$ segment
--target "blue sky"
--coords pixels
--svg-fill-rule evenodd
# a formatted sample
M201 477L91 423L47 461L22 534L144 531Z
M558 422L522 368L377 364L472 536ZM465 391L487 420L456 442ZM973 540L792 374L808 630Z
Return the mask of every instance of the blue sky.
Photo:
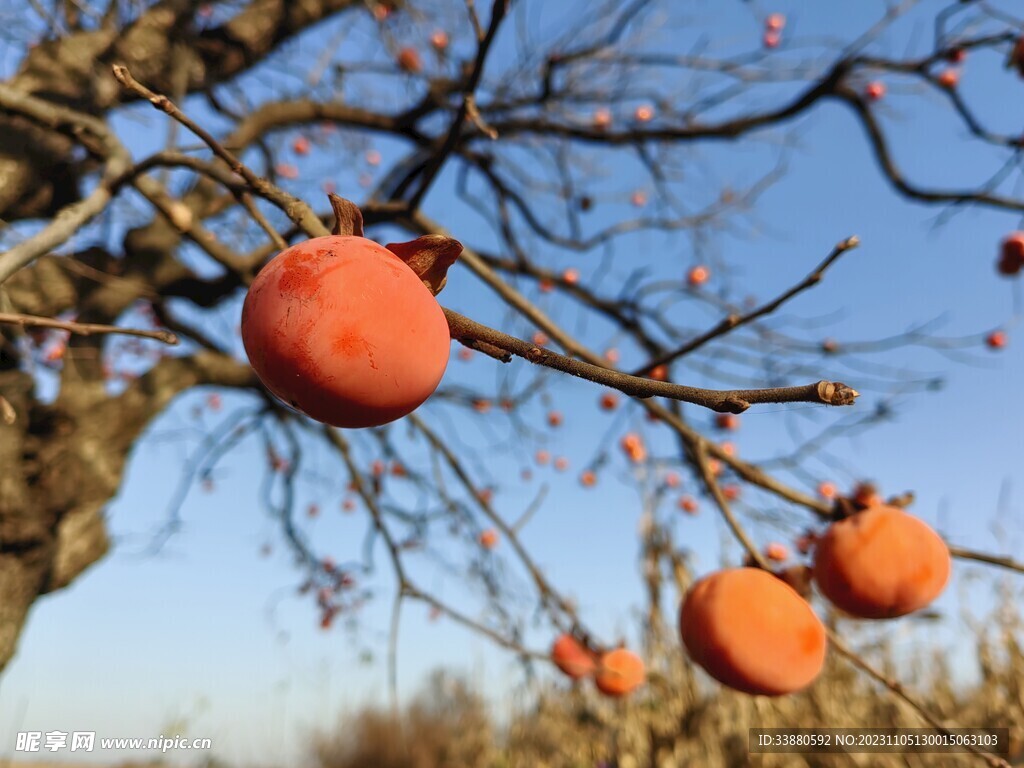
M130 473L108 515L116 549L68 589L40 601L33 610L17 656L0 683L0 754L6 754L17 730L95 730L106 736L155 736L175 731L213 739L215 754L238 762L285 763L307 749L310 730L331 728L339 715L367 701L385 702L386 670L383 660L393 584L380 551L374 599L361 614L359 629L320 631L311 602L295 594L302 577L293 567L259 493L265 458L260 443L247 441L219 465L212 494L194 486L183 507L184 527L155 555L147 553L201 430L252 401L227 395L222 413L191 416L209 392L192 392L160 419L132 456ZM699 259L722 265L722 274L764 300L805 275L839 239L857 233L863 244L831 270L823 284L786 307L787 316L831 318L820 333L842 340L888 337L934 317L943 319L939 334L957 337L986 332L1011 320L1021 287L993 270L998 241L1021 223L1011 214L967 209L938 224L939 209L907 203L883 181L856 122L843 106L828 103L782 132L765 132L747 142L701 147L694 174L711 167L718 182L750 183L780 154L779 139L790 139L786 177L763 195L750 228L718 236L701 251L680 235L641 234L621 240L604 286L609 291L639 262L675 275ZM1002 354L973 350L966 365L917 348L876 358L946 379L943 390L901 397L893 420L830 447L843 469L814 469L845 487L857 478L873 478L886 493L916 492L913 510L960 544L1014 553L1024 541L1020 501L1022 401L1007 394L1024 376L1023 342L1010 328L1011 344ZM518 473L533 451L513 441L499 419L468 419L434 402L425 408L487 457L477 468L497 483L497 510L511 519L529 504L541 482L550 485L545 502L522 537L555 584L578 599L583 617L607 640L634 635L641 595L635 545L640 501L617 455L594 492L579 489L578 472L614 423L617 435L628 425L645 431L656 455L670 456L672 442L646 425L637 408L625 416L597 412L598 386L569 380L549 390L567 423L545 439L552 454L569 456L574 468L563 475L539 471L529 484ZM950 123L938 96L920 96L893 78L880 109L904 173L922 183L957 186L981 182L1000 159L993 149L968 147L961 126ZM409 603L404 610L399 653L400 692L413 692L426 672L439 664L467 672L500 702L502 692L523 682L514 658L445 621L430 622L424 606ZM317 502L324 511L316 521L301 521L318 550L340 561L356 556L368 526L365 515L341 516L336 465L320 458L309 470L300 503ZM735 440L745 458L770 458L793 444L793 430L812 435L840 417L814 405L754 407ZM967 61L962 93L994 126L1009 131L1024 124L1024 86L992 53ZM830 4L779 2L755 10L786 12L794 38L812 40L865 28L881 11L882 3ZM759 29L747 4L694 2L685 11L721 45L756 47ZM453 270L442 303L491 324L523 332L466 269ZM700 517L674 520L677 537L696 557L700 572L737 557L735 547L721 554L722 527L706 505ZM426 210L470 245L488 246L492 237L479 219L451 202L456 176L447 173L427 201ZM487 384L511 372L526 380L526 363L460 362L453 357L445 383ZM118 123L138 157L161 143L161 120L139 110ZM919 49L928 33L918 12L875 50L893 55ZM632 161L602 152L602 170L614 174L621 192L646 183ZM424 585L456 603L473 599L458 580L423 568ZM941 642L963 641L954 587L939 604L950 614ZM540 259L591 273L599 257L541 254ZM564 304L549 307L554 318L579 331L577 310ZM334 29L325 27L297 44L318 51ZM869 411L883 395L866 387L857 408ZM821 370L859 388L857 371ZM753 526L761 541L783 535L769 525ZM580 331L598 349L605 339L588 325ZM510 55L510 40L500 41L494 66ZM305 174L295 190L319 195ZM608 205L607 216L628 215L627 205ZM237 303L218 319L230 329ZM549 642L540 630L529 639L535 648ZM701 381L683 365L676 379ZM458 547L443 545L446 556L459 558ZM545 410L538 403L531 412L539 424ZM275 544L272 556L260 556L266 542ZM375 142L388 162L391 145ZM925 1L924 16L943 5ZM315 174L320 158L301 167Z

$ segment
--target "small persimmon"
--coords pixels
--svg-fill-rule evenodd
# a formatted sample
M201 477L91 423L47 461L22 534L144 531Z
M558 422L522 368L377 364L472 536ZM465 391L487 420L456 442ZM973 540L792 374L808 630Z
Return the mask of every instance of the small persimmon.
M635 119L639 122L648 122L654 118L654 108L650 105L645 104L637 107L634 113Z
M624 648L618 648L602 655L598 667L595 677L595 684L599 691L609 697L623 697L644 684L646 679L644 662L638 655Z
M275 172L284 179L297 179L299 176L299 170L295 165L288 163L278 163L275 167Z
M403 47L399 52L397 58L397 62L399 66L403 71L411 74L415 74L421 72L423 68L422 61L418 52L415 48L409 47Z
M886 92L886 87L884 83L880 81L873 81L866 86L865 90L865 94L870 101L877 101L882 99Z
M826 634L824 626L804 599L791 587L769 572L756 568L734 568L713 573L694 584L687 594L680 612L680 631L683 643L693 661L724 685L749 694L774 696L795 692L809 685L818 675L823 667L826 651Z
M707 282L710 277L710 270L706 267L701 265L692 268L689 272L687 278L689 284L694 287L699 286Z
M635 463L642 463L647 457L646 449L640 436L635 433L629 433L621 439L620 444L621 447L631 461Z
M898 617L918 610L930 604L944 589L950 576L951 562L948 547L935 531L923 521L894 506L878 504L832 524L817 543L814 561L814 578L824 596L837 607L856 617L877 619Z
M597 665L594 653L572 635L568 634L563 634L556 639L551 650L551 660L559 670L572 679L579 679L590 676L596 671Z
M986 345L991 349L996 350L1001 349L1006 347L1008 342L1008 335L1003 331L997 331L992 332L986 336L985 341Z
M436 51L441 52L445 51L448 47L450 42L448 34L444 30L438 29L431 34L430 41L432 46Z
M656 381L666 381L668 377L668 369L666 365L662 364L652 367L648 373L649 378Z
M727 431L733 431L739 428L740 420L738 415L731 413L717 413L715 419L715 426L719 429Z
M937 77L937 81L939 85L950 90L956 88L959 83L960 78L960 74L959 70L952 68L948 68L940 72Z
M498 544L498 533L493 529L486 529L479 534L478 540L480 545L486 550L491 550Z

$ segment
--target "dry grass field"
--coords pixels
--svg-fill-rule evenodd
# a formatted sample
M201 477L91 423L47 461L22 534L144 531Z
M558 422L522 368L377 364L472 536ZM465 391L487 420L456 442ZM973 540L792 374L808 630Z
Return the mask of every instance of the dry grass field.
M486 694L456 674L440 670L425 681L417 697L403 703L397 716L389 710L368 708L345 717L335 728L318 736L308 758L299 765L315 768L690 768L824 768L837 767L904 768L985 766L983 758L968 754L749 754L747 730L753 727L835 727L922 726L919 716L885 687L874 682L833 652L823 674L806 692L777 698L751 697L714 685L686 659L673 628L658 615L647 618L656 628L647 636L648 684L637 694L618 701L602 697L589 685L534 677L495 711ZM1010 764L1024 767L1024 622L1014 597L1007 593L1000 608L981 621L946 616L975 634L974 661L979 672L976 683L955 688L949 655L939 650L907 661L899 654L891 633L871 643L872 624L841 623L837 628L879 668L904 682L907 691L950 726L1010 728ZM0 768L68 768L69 762L0 762ZM165 762L122 763L112 768L156 768ZM905 619L905 628L928 629L929 619ZM229 768L229 764L213 759L195 768ZM915 640L914 649L927 646Z
M315 752L316 768L688 768L859 766L894 768L984 766L984 759L968 754L860 754L838 755L748 754L749 727L814 727L921 726L921 721L887 689L869 680L834 653L820 679L806 692L782 698L749 697L714 686L684 658L672 633L664 632L650 643L651 676L642 694L620 701L606 700L587 687L572 688L561 682L532 689L522 696L508 725L500 727L480 693L457 678L439 673L424 687L419 697L405 706L397 720L387 711L365 710L322 737ZM1009 604L987 621L977 636L976 661L981 673L977 683L959 691L952 687L949 661L941 652L903 663L891 645L884 642L870 652L872 660L904 681L908 689L950 725L1011 728L1011 763L1024 766L1024 654L1019 613Z

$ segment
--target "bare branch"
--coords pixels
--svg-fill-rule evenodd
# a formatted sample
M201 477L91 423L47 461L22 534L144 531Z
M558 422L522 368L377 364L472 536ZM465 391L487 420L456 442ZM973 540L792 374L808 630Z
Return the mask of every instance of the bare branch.
M574 359L540 347L487 327L446 308L445 312L453 338L460 341L464 339L483 342L492 347L504 350L533 363L614 388L630 396L640 398L663 397L702 406L718 412L741 413L754 404L791 402L809 402L830 405L852 405L859 393L842 383L823 381L801 386L745 390L715 391L648 379L619 372L613 369Z
M804 280L790 288L771 301L744 315L731 314L708 331L673 351L660 356L634 371L632 375L641 375L657 366L668 364L699 348L709 342L753 321L771 314L788 301L808 289L816 285L823 279L825 271L842 255L860 244L859 238L852 236L838 243L831 252Z
M67 331L78 335L87 336L98 334L111 334L132 336L157 340L169 345L177 345L180 339L174 334L165 330L151 330L128 328L101 324L70 322L22 314L0 312L0 324L6 324L24 327L43 327Z

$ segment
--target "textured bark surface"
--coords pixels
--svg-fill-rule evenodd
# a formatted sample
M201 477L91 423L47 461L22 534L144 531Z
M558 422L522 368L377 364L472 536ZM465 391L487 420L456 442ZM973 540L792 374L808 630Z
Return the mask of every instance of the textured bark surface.
M39 401L32 377L19 369L13 343L21 332L0 327L0 393L16 414L12 425L0 420L0 637L0 672L12 657L29 608L39 596L66 586L107 552L109 545L103 512L121 484L131 448L146 426L182 391L203 383L243 387L257 385L250 368L212 350L185 357L166 357L118 397L109 397L96 353L100 346L95 339L71 339L56 402ZM159 89L178 93L183 72L188 92L200 91L244 73L289 39L335 13L358 4L353 0L254 0L222 26L199 31L189 22L200 3L195 0L165 0L150 7L124 29L111 21L105 29L78 32L34 46L6 86L100 118L128 98L111 73L110 64L126 63L137 76ZM45 256L4 284L10 310L50 317L74 309L82 320L112 322L142 295L187 296L199 306L210 306L240 286L236 275L207 282L196 277L175 257L183 232L160 216L127 234L117 257L97 247L75 254L75 262L114 278L101 280L69 270L65 259ZM0 113L0 219L48 218L79 196L82 174L96 167L90 161L72 158L73 140L13 115ZM208 185L201 185L186 199L192 211L206 213L215 195Z
M126 64L140 80L161 92L179 93L183 80L186 93L200 91L233 78L262 60L284 42L333 14L359 4L354 0L254 0L227 22L211 29L196 30L192 22L199 0L166 0L153 5L125 29L111 22L106 29L82 31L36 45L7 84L19 92L34 95L97 116L118 105L127 97L109 70L114 63ZM32 127L20 119L0 116L0 219L12 220L53 216L62 207L76 199L83 165L71 157L72 143L66 138Z

